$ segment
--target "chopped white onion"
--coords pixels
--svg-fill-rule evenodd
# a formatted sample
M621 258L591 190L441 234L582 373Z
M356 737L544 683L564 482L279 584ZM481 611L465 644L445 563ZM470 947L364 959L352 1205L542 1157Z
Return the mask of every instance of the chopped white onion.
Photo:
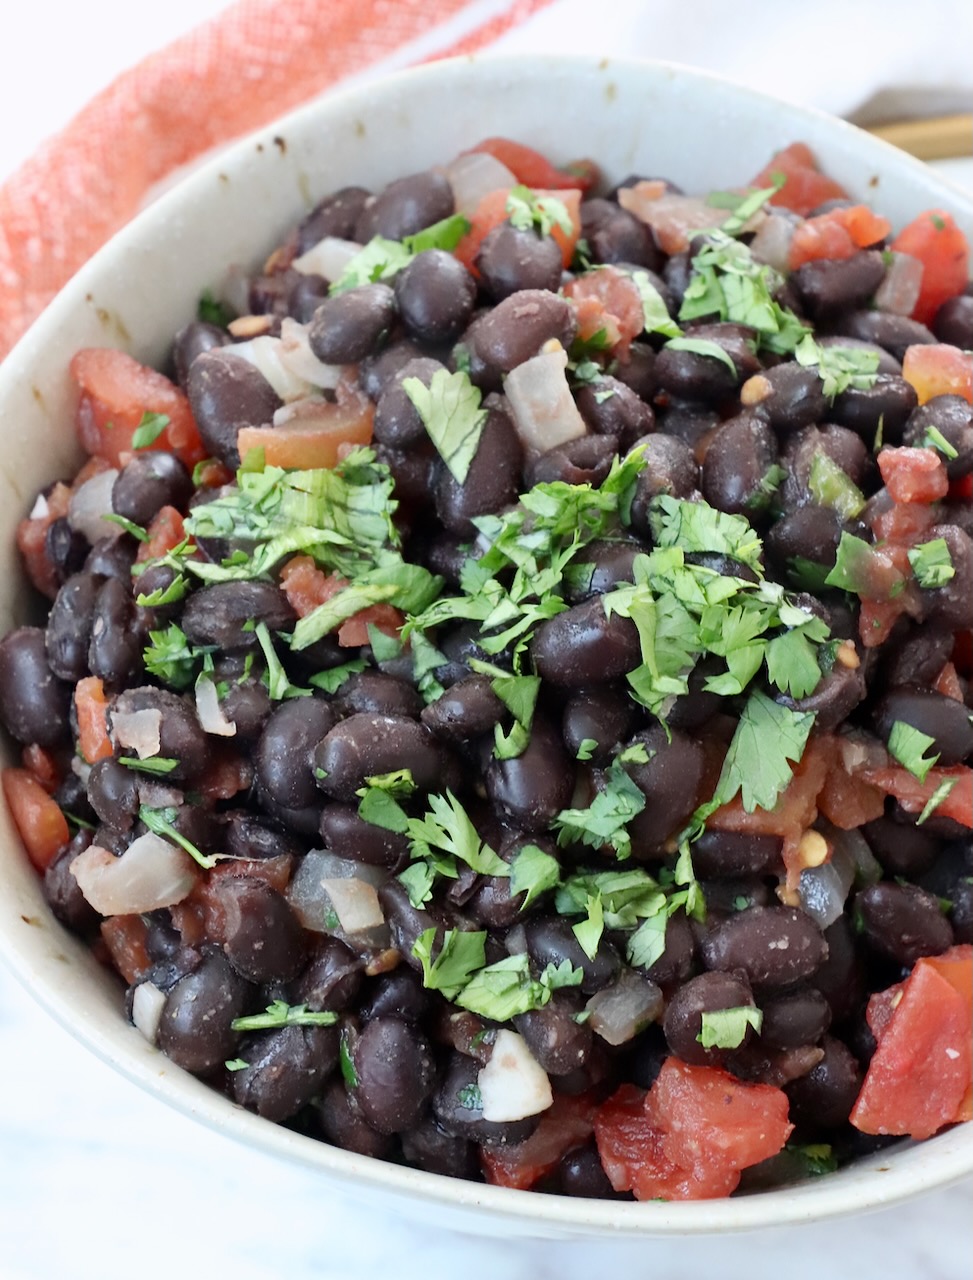
M144 913L181 902L195 888L199 875L195 864L186 852L153 833L147 833L135 839L120 858L96 845L91 845L72 861L70 868L84 897L94 909L104 916Z
M822 822L831 850L831 858L817 866L807 867L802 870L799 883L799 891L802 907L818 924L823 931L843 914L845 903L855 879L855 863L847 849L837 838L845 834Z
M390 935L375 890L389 877L385 869L341 858L329 852L317 850L307 853L286 891L287 900L304 927L315 932L324 932L347 938L357 944L378 947L388 946ZM332 915L337 918L337 926L328 920Z
M558 343L555 348L544 351L519 365L508 374L504 388L518 435L529 453L538 455L587 433L587 428L571 394L566 375L567 354Z
M273 425L278 428L289 425L302 427L310 430L320 425L324 427L334 423L336 408L334 401L328 401L319 395L310 395L304 398L283 405L274 412Z
M362 250L363 246L357 243L332 237L325 237L300 256L294 259L291 266L300 273L320 275L330 282L338 280L343 274L349 262Z
M469 214L473 212L484 196L494 191L515 186L517 182L515 175L495 157L486 153L472 152L458 157L447 166L445 173L453 192L455 207L458 213Z
M305 380L313 386L335 390L348 371L346 366L327 364L318 359L309 345L307 326L301 324L292 318L288 317L283 319L281 326L280 345L281 360L294 375Z
M359 934L383 925L386 921L374 886L356 878L341 879L325 879L320 882L321 887L330 899L342 931L348 934Z
M789 252L796 225L792 220L776 214L770 214L761 225L750 245L751 253L756 260L767 264L782 272L786 272L788 268Z
M183 791L156 780L149 775L143 775L138 780L138 790L139 802L151 808L161 808L178 807L184 803L185 796Z
M265 334L247 341L238 343L226 349L226 354L246 360L261 372L282 401L298 400L310 394L312 388L309 382L295 374L282 359L280 339Z
M67 520L72 529L83 534L93 544L102 539L120 537L123 531L118 524L105 520L104 516L112 514L112 489L119 473L117 469L109 469L99 473L87 480L72 493L69 502Z
M132 1022L150 1044L157 1043L159 1026L166 998L165 993L152 983L147 981L137 984L132 997Z
M818 824L826 833L827 837L834 847L833 860L844 859L851 865L853 878L859 885L876 883L883 878L882 867L874 855L864 835L857 829L843 830L819 820Z
M195 685L195 698L197 714L200 725L206 733L221 736L234 736L238 730L236 724L226 718L220 705L216 685L208 676L200 676Z
M924 270L923 263L913 256L892 250L891 261L886 270L885 276L874 296L874 305L877 310L910 317L920 294Z
M585 1007L590 1014L589 1024L594 1032L609 1044L615 1046L627 1042L661 1015L664 1003L662 992L656 984L629 969L624 969L615 983L592 996Z
M28 518L32 520L46 518L50 512L49 504L45 496L40 492L36 498L29 514Z
M71 767L72 772L87 786L91 769L91 765L84 761L77 755L72 758Z
M553 1102L553 1094L549 1078L531 1053L526 1043L519 1034L501 1029L497 1034L490 1060L478 1073L477 1084L480 1094L483 1119L490 1122L507 1122L519 1120L539 1113L549 1108Z
M148 708L126 713L114 711L111 714L111 729L116 743L122 748L135 751L139 759L145 759L159 755L161 746L161 723L162 715L159 709Z

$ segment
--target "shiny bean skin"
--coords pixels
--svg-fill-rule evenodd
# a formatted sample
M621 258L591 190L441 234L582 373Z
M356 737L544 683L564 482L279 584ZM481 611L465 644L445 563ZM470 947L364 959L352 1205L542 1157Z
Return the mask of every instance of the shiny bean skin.
M44 871L43 886L44 896L54 916L76 934L83 934L96 930L102 919L83 896L77 881L70 870L71 863L92 841L92 832L81 830L73 838L63 851L56 856Z
M903 437L903 444L913 447L927 447L928 434L931 428L935 428L956 452L956 456L944 459L947 473L951 479L960 478L973 470L973 408L961 395L938 395L915 409L908 419Z
M777 441L768 422L760 414L746 412L726 422L713 435L702 467L701 488L704 496L711 505L729 514L739 514L758 510L767 504L768 495L763 486L769 470L777 461Z
M249 678L243 681L233 681L220 700L220 706L225 717L236 726L236 738L250 743L258 737L271 713L273 706L268 690L259 680Z
M402 680L379 671L367 670L349 676L336 695L336 704L342 715L364 712L369 712L417 719L424 706L423 699L412 686Z
M406 378L418 378L427 388L436 372L445 367L438 361L427 357L408 360L387 382L377 402L374 419L374 437L381 443L397 448L404 448L426 437L425 425L417 410L402 385Z
M679 987L669 1001L664 1014L663 1025L666 1040L672 1053L689 1064L717 1066L726 1060L729 1051L715 1047L705 1049L698 1039L702 1030L702 1014L733 1008L755 1007L748 980L740 973L706 972L692 978ZM748 1024L742 1044L753 1038L753 1030Z
M592 1143L568 1152L561 1160L557 1172L558 1187L560 1194L578 1198L597 1199L627 1199L624 1194L615 1192L602 1165L596 1146Z
M734 334L718 337L714 331L722 326L706 325L689 335L716 342L732 360L736 371L732 373L723 361L717 357L665 346L658 354L655 363L655 372L659 385L674 396L708 402L718 402L728 396L741 382L759 369L759 363L741 339Z
M969 620L970 601L973 596L973 540L956 525L933 525L917 545L942 538L946 542L955 575L944 586L922 590L924 616L931 621L937 622L940 626L958 630L966 626Z
M196 359L204 353L227 345L230 341L229 335L215 324L199 321L192 321L176 333L173 344L172 359L178 384L185 389L187 385L189 370Z
M638 443L644 447L645 465L638 478L631 511L632 527L643 537L650 537L649 506L654 497L665 494L680 498L689 498L695 493L699 479L699 469L690 447L681 439L656 432Z
M253 982L287 981L295 977L307 960L307 946L303 929L285 899L266 882L256 877L225 875L217 887L216 898L224 917L222 936L225 954L236 972Z
M380 1134L368 1125L362 1116L356 1103L349 1095L342 1080L338 1077L327 1084L315 1108L325 1140L340 1148L376 1159L387 1159L393 1150L393 1138L389 1135Z
M865 997L865 970L858 941L847 916L841 916L823 932L828 951L826 959L814 974L813 984L825 997L832 1011L834 1023L843 1023L861 1010Z
M48 659L44 630L36 627L22 627L8 633L0 642L0 721L17 741L27 744L36 743L43 747L55 746L69 737L69 711L72 693L70 687L54 676Z
M604 264L630 264L657 270L661 259L648 227L637 218L613 201L599 198L583 201L581 208L581 235L588 244L591 261Z
M237 437L241 428L268 425L282 403L270 384L258 370L246 360L233 354L231 348L204 352L194 360L187 376L186 389L203 444L209 453L233 469L240 465Z
M883 441L887 444L897 444L901 442L906 425L918 403L915 389L900 376L880 373L872 386L865 388L850 388L839 395L830 409L829 416L834 422L854 430L868 445L872 444L881 420Z
M454 211L454 201L451 187L443 174L429 169L391 182L373 199L367 202L357 220L352 239L364 245L376 234L392 240L400 240L452 215Z
M176 783L194 780L204 771L210 760L210 741L200 726L191 703L179 695L149 686L126 690L117 697L112 705L109 716L143 710L158 710L160 714L160 756L178 761L176 765L166 776L166 781Z
M824 1057L809 1073L785 1086L790 1103L789 1112L791 1120L798 1126L806 1126L813 1131L821 1129L837 1129L846 1122L860 1090L862 1081L861 1070L855 1057L843 1042L827 1035L823 1041Z
M525 922L527 945L530 957L541 970L549 964L557 966L567 959L573 968L582 969L583 979L579 989L586 994L592 994L611 984L618 975L621 965L620 957L611 942L602 941L593 960L584 952L568 920L558 916L542 917L535 916Z
M544 679L558 686L573 686L603 683L624 675L639 665L641 652L637 628L631 620L617 613L607 616L602 597L596 596L540 623L530 644L530 651L535 670Z
M346 240L353 240L356 223L372 193L360 186L346 186L323 198L300 223L297 230L297 251L300 256L325 238L330 237Z
M755 987L778 989L787 987L814 974L827 957L829 948L815 922L801 910L789 907L755 907L738 913L719 924L706 935L701 944L701 955L708 969L724 971L742 970Z
M630 698L621 689L595 686L581 690L571 696L565 706L561 732L568 749L576 758L583 742L589 742L590 758L597 764L603 764L618 744L627 739L634 728L637 714Z
M471 538L475 536L474 517L497 512L516 501L523 460L523 450L511 420L504 411L495 407L489 409L476 452L463 483L458 482L444 464L440 465L435 491L436 512L446 528L458 535Z
M397 340L363 360L359 370L359 381L362 388L371 400L377 401L393 377L410 361L425 357L426 353L411 339L403 338Z
M87 665L92 675L102 678L108 687L115 688L137 675L143 668L143 650L147 637L137 613L127 582L111 577L100 586L92 611L91 634L88 648Z
M933 690L913 687L899 687L890 689L879 701L873 713L876 732L887 742L895 723L900 721L934 740L924 754L938 754L940 766L960 765L973 751L973 726L970 722L969 713L964 704Z
M485 290L496 303L517 292L528 289L555 292L559 289L563 267L561 250L551 236L540 236L532 229L520 230L505 221L489 232L482 242L476 262Z
M487 792L494 806L523 830L529 832L543 832L559 811L569 804L574 784L572 764L565 751L559 734L553 726L540 715L536 714L527 747L519 757L505 760L490 759L485 772L485 781Z
M431 1047L426 1039L412 1024L396 1017L377 1017L365 1024L353 1053L356 1076L355 1097L366 1122L379 1133L392 1134L406 1131L414 1126L434 1086L436 1071Z
M336 1027L313 1026L288 1026L249 1036L242 1042L239 1053L248 1066L232 1074L233 1097L237 1103L276 1123L289 1119L318 1095L323 1084L337 1064L339 1039Z
M664 280L672 296L677 307L681 305L692 274L691 257L689 252L681 251L670 256L665 263L662 272Z
M857 484L861 484L868 463L871 440L866 445L862 438L846 427L829 424L821 428L811 427L803 429L788 441L781 462L787 473L781 487L782 505L786 511L812 502L809 486L809 479L814 457L819 453L825 454Z
M354 805L332 804L322 808L320 819L320 832L326 846L340 857L397 870L407 862L408 843L403 835L369 823L360 817Z
M139 525L147 526L162 506L169 505L181 510L185 509L194 488L188 470L174 454L153 450L138 451L117 476L112 489L112 508L115 513Z
M738 833L711 828L705 831L693 844L692 851L694 870L700 879L773 874L780 864L783 841L780 836Z
M471 274L452 254L440 249L431 249L419 253L395 278L394 293L400 316L407 332L418 340L434 346L453 342L463 331L471 317L476 296L476 284Z
M354 1001L360 992L363 980L363 961L347 946L337 938L325 936L319 940L317 951L290 988L291 1002L304 1004L313 1012L345 1010Z
M539 352L544 343L551 339L557 339L565 349L569 348L578 328L574 310L565 298L543 290L521 290L504 299L478 322L472 347L487 369L500 374L507 373Z
M910 967L922 956L939 955L953 944L952 928L942 912L937 897L916 885L882 882L871 886L857 894L856 905L863 922L865 938L876 951L899 964Z
M360 286L328 298L319 306L308 328L308 343L318 359L328 364L347 364L359 362L376 348L381 336L390 328L395 312L395 295L389 286L377 283Z
M687 979L693 971L696 949L696 941L689 921L684 911L676 911L669 918L666 924L664 939L664 949L662 955L649 966L636 966L638 972L661 987L668 988Z
M437 737L446 741L458 743L492 731L493 727L505 714L505 706L493 691L490 677L474 674L451 685L441 697L424 708L420 719Z
M297 274L297 279L289 290L287 304L289 314L301 324L309 324L319 306L329 295L329 284L322 276L315 274Z
M270 819L247 810L238 810L225 815L223 838L226 853L234 857L249 860L261 860L299 857L304 851L302 844Z
M844 260L824 259L805 263L792 273L790 279L797 291L806 314L817 321L863 305L872 297L885 275L886 268L881 253L875 250L863 250Z
M590 484L598 487L609 474L612 462L618 450L618 443L613 437L592 435L578 437L535 458L528 464L525 474L526 484L530 487L536 484L561 481L570 484Z
M582 386L575 397L578 408L587 425L594 433L615 437L618 441L622 452L629 450L639 438L655 431L655 415L651 406L641 399L626 384L611 376L603 376L596 382Z
M649 402L655 394L658 384L655 372L656 355L653 349L647 343L635 341L631 345L626 359L620 359L615 362L613 376L626 385L643 401Z
M743 402L749 405L758 404L775 430L785 434L822 421L826 415L827 400L824 395L822 381L816 370L802 366L794 362L786 362L757 374L743 387Z
M61 679L76 682L88 674L88 647L90 642L94 608L101 581L91 573L75 573L60 587L48 617L45 639L48 665L55 676Z
M429 1013L430 995L423 986L420 973L401 964L396 970L367 981L359 1007L359 1016L365 1023L379 1017L394 1016L417 1024Z
M177 1065L195 1074L205 1074L221 1066L226 1059L234 1056L240 1035L230 1027L233 1020L244 1015L253 998L253 987L234 971L226 957L216 951L204 955L198 966L190 973L178 980L166 996L159 1027L159 1044L165 1054Z
M100 821L120 831L130 831L133 825L139 808L139 796L138 781L136 773L113 758L108 758L96 762L91 768L87 783L88 800Z
M662 848L669 837L684 824L698 803L705 762L704 750L698 740L683 731L671 729L668 738L662 726L658 724L636 736L632 743L644 745L650 758L646 764L632 763L625 766L627 772L646 797L646 806L629 824L634 858L649 857Z
M403 761L407 761L416 785L420 790L437 790L441 784L444 766L444 753L426 726L408 718L370 713L355 713L322 735L313 753L315 774L322 790L334 799L348 803L355 803L357 790L363 786L367 777L383 774L401 767Z
M876 343L839 334L818 334L815 338L819 345L825 347L839 347L856 351L866 352L878 358L877 373L882 374L890 374L901 375L902 369L901 361L897 359L884 348Z
M915 320L888 312L860 310L849 312L831 326L834 332L875 344L885 349L897 360L901 362L908 346L935 343L935 337L927 327Z
M932 329L938 341L967 350L973 349L973 296L967 293L949 299L940 306L935 315L932 324Z
M479 1152L475 1144L467 1139L446 1134L430 1115L420 1118L416 1124L401 1136L402 1153L410 1165L431 1173L443 1176L476 1181L480 1172Z
M704 687L709 677L718 674L720 669L717 661L703 657L689 675L687 693L676 697L666 719L672 727L692 732L701 728L720 710L721 698Z
M583 1002L576 994L565 991L557 991L546 1006L518 1016L513 1020L517 1031L524 1039L534 1058L550 1076L562 1076L583 1067L592 1049L593 1033L588 1024L579 1024L574 1018L583 1010Z
M110 537L99 540L93 544L82 566L82 571L103 577L115 577L129 582L139 543L127 534L120 537Z
M49 564L53 567L57 583L62 584L71 576L81 570L89 549L89 543L83 534L72 529L66 517L59 517L51 522L45 536L44 555Z
M949 916L956 944L973 944L973 877L967 876L958 882L952 892L951 905Z
M292 628L296 616L283 591L273 584L260 582L226 582L207 585L194 591L186 600L181 625L191 643L201 645L214 645L223 650L254 648L258 642L253 629L248 623L264 622L271 632Z
M905 826L884 815L864 825L861 829L871 849L886 872L893 876L916 877L929 870L935 861L939 851L939 841L921 827Z
M256 774L262 788L279 805L292 811L315 806L320 799L312 769L311 753L334 725L334 713L329 704L318 698L299 698L280 704L267 720L256 749Z
M813 987L787 995L766 1001L762 1003L763 1019L759 1033L761 1044L771 1049L784 1050L817 1043L829 1028L832 1016L830 1007L822 994Z
M815 690L804 698L794 699L785 694L778 694L776 700L782 705L802 713L809 712L815 714L815 722L821 731L826 732L837 728L862 701L866 693L865 672L862 666L853 669L836 662L832 670L823 676Z
M837 557L837 549L843 532L840 517L830 508L811 503L785 514L773 524L765 540L765 548L769 557L780 570L786 572L795 560L804 559L827 570L834 567Z
M516 1145L525 1141L537 1126L539 1116L508 1122L492 1122L484 1120L476 1086L480 1062L455 1052L449 1060L441 1082L432 1099L433 1114L441 1128L453 1137L467 1138L483 1146L499 1146Z

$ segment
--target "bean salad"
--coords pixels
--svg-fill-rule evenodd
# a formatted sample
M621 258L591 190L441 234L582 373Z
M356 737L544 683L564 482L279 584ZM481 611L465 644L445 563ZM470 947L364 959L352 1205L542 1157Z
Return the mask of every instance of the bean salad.
M852 198L795 142L738 189L689 195L664 178L633 173L612 187L590 160L559 168L526 145L494 137L443 165L370 190L348 186L325 196L250 278L234 273L175 337L166 374L113 349L84 349L72 357L84 467L40 493L17 533L27 575L48 604L46 625L17 627L0 642L0 719L23 755L2 777L8 804L54 915L122 976L130 1021L174 1062L261 1116L345 1149L453 1177L571 1196L672 1201L754 1192L821 1174L906 1136L920 1140L971 1117L971 973L973 969L973 543L973 309L967 243L948 211L928 210L903 229Z

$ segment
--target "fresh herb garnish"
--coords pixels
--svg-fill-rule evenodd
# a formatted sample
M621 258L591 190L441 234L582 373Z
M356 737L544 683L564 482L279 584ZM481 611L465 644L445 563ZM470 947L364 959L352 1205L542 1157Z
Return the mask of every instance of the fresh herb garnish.
M239 1017L231 1021L231 1029L235 1031L256 1031L281 1028L291 1026L330 1026L338 1021L337 1013L329 1011L313 1012L308 1010L306 1004L291 1006L282 1000L275 1000L266 1009L264 1013Z
M172 772L178 765L178 760L159 756L143 758L122 756L118 758L118 763L136 771L156 775L166 775Z
M887 744L889 753L914 776L923 783L929 771L939 760L939 754L928 757L924 754L935 742L934 738L921 732L905 722L895 721L892 725Z
M510 224L518 230L536 229L541 236L548 236L556 226L566 235L573 235L573 226L566 207L560 199L552 195L539 195L523 184L512 187L506 201L505 211Z
M212 869L224 856L217 854L206 855L192 842L181 834L174 825L179 812L175 807L153 808L142 804L139 809L139 818L150 831L177 844L195 860L203 869Z
M226 304L216 299L211 290L207 289L201 293L197 306L197 317L201 322L211 324L222 329L226 329L230 322L235 318L234 313Z
M668 341L665 345L666 349L685 351L717 360L727 367L733 376L737 378L737 368L733 360L724 348L714 341L707 339L690 336L679 336Z
M440 249L451 252L470 229L471 224L462 214L454 214L398 242L377 235L349 260L342 274L330 287L330 295L339 294L363 285L391 280L412 261L417 254L429 249Z
M612 846L618 859L628 858L631 853L631 841L628 829L628 823L643 810L646 802L645 795L618 762L614 760L605 775L603 789L598 791L590 804L584 808L570 808L562 810L554 820L559 846L578 843L597 849Z
M185 689L195 682L201 660L213 650L212 646L196 646L191 644L183 630L175 623L170 623L166 630L149 630L150 644L145 648L143 657L147 672L172 688Z
M955 776L945 778L941 781L927 802L916 822L917 826L923 825L944 800L948 797L959 779Z
M930 425L926 430L922 442L922 447L932 448L938 451L948 460L953 460L959 456L958 451L936 426Z
M428 435L458 485L465 482L477 451L488 411L481 407L481 392L470 380L467 374L440 369L433 376L428 387L418 378L406 378L401 385L422 419Z
M557 859L533 843L523 845L510 864L510 883L509 890L511 899L524 892L525 897L520 909L525 912L540 895L558 886L560 879L560 866Z
M944 585L954 577L955 571L948 545L944 538L937 538L908 549L907 555L919 586L928 589L938 588Z
M132 448L136 450L150 448L159 438L170 424L170 419L168 415L150 412L144 412L141 419L132 435Z
M421 962L423 973L423 983L426 988L442 991L447 999L453 999L470 980L474 972L482 968L485 963L485 953L486 931L476 932L465 932L453 929L445 932L442 945L434 960L432 956L437 930L433 927L420 934L412 948L412 954Z
M589 738L584 738L580 743L576 755L576 759L580 761L587 761L592 758L599 745L595 739Z
M801 341L794 352L796 360L803 366L816 368L821 379L824 395L831 401L848 389L866 390L875 385L880 357L878 352L837 346L821 346L808 333Z
M748 1027L759 1033L763 1020L763 1014L760 1009L750 1006L743 1006L703 1012L701 1016L701 1030L696 1038L703 1048L733 1049L739 1047L746 1037Z
M232 1073L249 1068L250 1063L240 1058L239 1058L224 1061L225 1068Z
M638 289L642 303L644 324L644 331L651 334L658 333L670 338L677 338L681 336L680 328L670 315L663 298L644 270L636 270L631 273L631 279Z
M334 694L353 675L365 669L368 665L367 659L359 657L324 671L317 673L309 678L309 684L329 694Z
M549 964L538 979L532 978L528 958L525 954L516 954L477 971L455 999L457 1005L492 1021L504 1022L522 1013L544 1007L550 1000L553 991L562 987L580 985L584 975L580 969L574 969L566 959L558 966Z
M809 472L808 489L817 504L833 509L844 521L858 516L865 505L865 496L844 470L840 467L822 450L814 454Z

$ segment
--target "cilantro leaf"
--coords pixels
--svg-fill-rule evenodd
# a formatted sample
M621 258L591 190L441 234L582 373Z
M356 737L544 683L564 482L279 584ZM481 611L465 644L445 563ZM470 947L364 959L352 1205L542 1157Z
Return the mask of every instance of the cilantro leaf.
M276 652L266 622L260 622L255 626L254 631L266 661L266 671L264 679L271 700L281 700L313 695L311 690L292 685Z
M660 959L665 950L665 940L669 917L669 913L663 909L653 915L646 917L628 939L626 946L626 959L635 967L648 969Z
M535 228L541 236L549 236L555 226L568 236L573 235L573 224L563 201L551 194L539 195L526 186L521 184L511 188L505 206L505 212L511 225L518 230L530 230Z
M145 411L132 436L132 448L136 450L151 447L158 439L170 424L170 419L168 415Z
M579 745L576 755L576 759L580 761L587 761L592 758L599 745L595 739L589 738L584 738Z
M457 213L449 216L411 235L404 237L402 243L413 256L431 249L439 249L451 253L463 238L471 229L471 223L463 214Z
M308 1010L305 1003L290 1007L284 1000L275 1000L269 1005L264 1013L239 1017L231 1021L231 1029L235 1031L255 1031L293 1026L330 1026L338 1021L338 1014L330 1011L313 1012Z
M442 946L434 960L432 956L437 931L434 926L421 933L412 947L412 954L421 961L423 973L423 985L428 989L439 990L449 999L454 998L462 988L466 986L475 971L482 969L485 963L485 952L486 932L468 932L452 929L445 932Z
M761 541L745 517L723 513L705 503L698 503L659 494L650 504L650 524L656 545L662 548L677 547L689 552L711 552L729 555L761 573Z
M119 527L138 541L144 543L148 541L149 536L145 528L122 516L114 513L102 515L102 519Z
M959 779L955 776L943 778L927 802L916 822L917 826L922 825L949 795Z
M456 482L461 485L465 482L478 448L487 413L481 406L481 394L466 374L440 369L433 376L428 387L418 378L406 378L401 385L422 419L429 436Z
M821 379L824 394L831 401L847 389L865 390L875 385L880 355L876 352L837 346L824 347L815 342L811 334L806 334L794 351L796 361L806 367L815 367Z
M919 586L928 589L939 588L954 577L955 571L948 545L944 538L937 538L909 549L907 555Z
M150 644L145 649L143 654L146 672L176 689L185 689L194 682L197 672L197 665L203 655L212 652L212 647L198 647L191 645L184 631L176 623L170 623L166 630L149 630Z
M729 206L733 211L728 219L721 225L720 230L724 235L735 237L743 231L746 224L780 189L783 183L776 184L769 188L753 190L736 198L735 202ZM707 199L708 204L714 204L714 196L722 193L713 193Z
M718 360L729 369L735 379L738 375L737 366L724 348L714 341L708 339L689 336L680 336L669 340L665 345L665 349L680 350Z
M445 795L433 795L429 797L429 810L423 818L409 818L406 832L413 860L427 860L438 874L456 875L455 862L456 858L480 874L509 877L511 868L480 837L464 808L451 791L447 790Z
M406 889L410 903L415 909L424 906L431 898L436 876L436 870L430 862L419 861L404 869L397 878Z
M701 1018L701 1030L696 1039L704 1049L716 1048L731 1049L739 1047L746 1037L748 1027L752 1027L759 1034L763 1019L763 1012L759 1009L750 1005L702 1012Z
M177 844L195 860L203 869L210 869L222 859L220 854L205 855L187 838L182 835L173 824L177 814L176 808L153 808L143 804L139 807L139 819L151 832Z
M414 255L403 243L380 236L375 236L356 254L348 261L340 277L330 285L329 293L333 296L364 285L391 280L408 265Z
M874 598L875 582L881 583L889 596L895 594L896 589L900 590L905 580L901 573L890 569L880 550L871 546L862 539L843 531L839 543L835 565L829 572L825 580L826 586L835 586L866 598Z
M586 919L572 926L572 930L579 944L589 960L594 960L597 953L604 927L604 914L601 896L597 894L588 898L586 904Z
M741 791L744 810L751 814L756 808L773 809L780 794L790 782L793 772L789 763L800 761L815 718L812 712L799 713L776 703L758 690L750 696L741 716L729 748L711 805L715 808L730 801Z
M770 640L766 646L765 657L769 678L781 690L797 700L806 697L816 689L822 676L815 649L804 629L796 628Z
M959 456L958 451L946 438L940 430L931 424L926 430L922 442L922 447L932 448L938 451L948 460L953 460Z
M579 985L583 978L582 970L572 970L568 961L558 966L548 965L538 981L532 978L527 954L516 954L477 971L466 986L454 999L455 1004L492 1021L504 1022L522 1013L544 1007L550 1000L553 990L566 985Z
M644 324L644 331L651 334L658 333L670 338L681 337L681 331L678 325L671 317L664 300L658 290L653 284L644 270L636 270L631 273L631 279L638 289L642 303Z
M498 723L495 727L496 744L494 754L499 759L515 758L523 753L527 746L541 680L538 676L518 675L501 675L491 681L492 690L515 718L515 724L510 734L505 734Z
M511 899L524 892L525 897L520 909L525 912L538 897L547 891L556 887L560 880L560 866L556 858L542 850L538 845L530 843L522 846L510 865L510 882L509 891Z
M159 756L143 758L122 756L118 758L118 763L138 772L154 775L165 776L172 772L178 765L178 760Z
M939 753L927 759L925 752L936 740L904 722L896 720L892 725L887 744L890 754L921 782L924 782L929 771L939 759Z
M235 1058L224 1062L225 1069L231 1072L235 1072L249 1068L249 1062L240 1058Z
M368 664L366 658L360 657L324 671L317 673L309 678L309 683L329 694L335 693L351 676L365 669Z
M222 302L217 300L210 289L205 289L200 296L197 305L197 318L204 323L208 323L225 330L234 317L233 311Z
M843 469L836 464L824 451L817 451L812 460L808 481L808 489L817 504L835 510L842 520L852 519L860 513L865 505L865 496Z
M554 820L559 846L578 842L597 849L611 844L620 860L631 855L631 842L626 825L644 809L646 801L644 794L624 769L614 761L605 775L604 789L599 790L588 807L563 809Z
M136 603L139 607L148 608L156 608L182 600L188 591L188 580L181 574L177 574L167 587L161 587L149 593L138 593L136 597Z

